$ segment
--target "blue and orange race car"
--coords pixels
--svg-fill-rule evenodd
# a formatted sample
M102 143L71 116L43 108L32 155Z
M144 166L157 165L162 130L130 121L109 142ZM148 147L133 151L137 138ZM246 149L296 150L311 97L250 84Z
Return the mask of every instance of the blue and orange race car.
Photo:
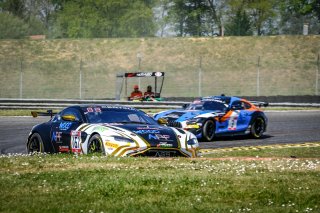
M269 103L261 102L251 102L247 100L236 97L218 96L210 96L201 98L184 107L183 109L178 109L165 111L155 114L154 117L157 121L160 118L166 119L168 123L167 126L182 128L191 132L198 138L207 141L212 141L217 136L227 136L246 135L250 135L254 138L260 138L266 130L267 126L268 120L264 113L260 108L262 106L267 106Z

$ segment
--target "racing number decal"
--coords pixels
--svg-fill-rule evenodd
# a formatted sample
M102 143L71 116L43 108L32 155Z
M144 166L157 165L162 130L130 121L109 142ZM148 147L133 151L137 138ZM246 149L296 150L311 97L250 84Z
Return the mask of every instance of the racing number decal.
M236 130L237 126L238 119L240 112L241 111L233 111L231 115L230 114L230 118L228 122L228 130Z
M71 131L71 144L72 152L75 153L81 153L81 132L79 131Z

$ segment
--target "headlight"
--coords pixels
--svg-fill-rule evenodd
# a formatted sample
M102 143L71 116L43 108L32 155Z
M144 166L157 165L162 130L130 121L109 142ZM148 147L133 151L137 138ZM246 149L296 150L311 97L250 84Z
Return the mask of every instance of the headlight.
M193 118L189 120L185 123L188 125L198 124L202 124L202 123L205 118Z
M134 143L134 141L132 139L120 136L110 136L110 140L119 142Z
M192 146L198 144L198 140L195 138L191 138L193 139L189 139L187 142L188 145Z

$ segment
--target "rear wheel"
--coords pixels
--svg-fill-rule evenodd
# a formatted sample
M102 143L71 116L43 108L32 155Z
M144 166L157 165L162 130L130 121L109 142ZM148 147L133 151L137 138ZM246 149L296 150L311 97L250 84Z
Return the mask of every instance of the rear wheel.
M212 141L215 135L215 122L212 120L207 120L203 125L203 131L202 129L203 138L202 136L203 140L209 141Z
M104 149L101 137L99 136L101 135L96 134L94 135L89 139L88 146L88 153L104 153Z
M251 136L254 138L261 138L261 137L263 134L265 130L266 126L264 119L260 117L257 117L253 122L251 128Z
M44 147L43 142L41 136L37 133L33 133L29 140L27 144L27 152L30 153L38 152L40 153L44 152Z

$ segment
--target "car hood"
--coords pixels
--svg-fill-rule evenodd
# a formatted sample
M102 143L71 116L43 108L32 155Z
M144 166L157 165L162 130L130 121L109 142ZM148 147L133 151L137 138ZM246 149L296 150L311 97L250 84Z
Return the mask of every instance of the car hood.
M211 113L215 111L205 110L182 110L180 111L175 111L167 112L169 113L162 116L162 117L167 119L169 121L179 121L179 122L188 120L202 114Z
M169 127L160 126L156 125L152 125L130 124L125 124L123 125L113 125L116 127L127 130L139 136L143 139L150 144L151 147L156 147L161 148L159 147L172 148L178 148L179 146L179 141L176 134L175 134L174 130Z

